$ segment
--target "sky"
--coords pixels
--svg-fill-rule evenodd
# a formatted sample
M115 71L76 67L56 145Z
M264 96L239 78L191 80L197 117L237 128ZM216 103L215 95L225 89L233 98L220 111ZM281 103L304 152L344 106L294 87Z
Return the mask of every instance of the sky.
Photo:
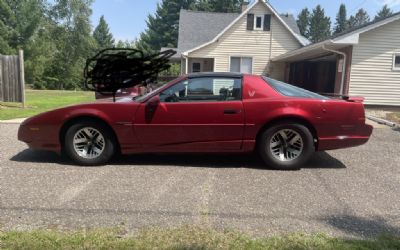
M94 27L97 25L101 15L104 15L116 40L133 40L139 36L141 32L146 29L146 20L148 15L155 13L157 5L161 0L95 0L93 7L92 24ZM388 4L394 12L400 12L400 0L314 0L269 0L273 7L281 13L288 13L296 15L305 7L312 9L319 4L324 8L327 15L331 17L332 25L334 24L336 15L341 3L345 3L348 11L348 15L354 15L359 8L365 8L372 18L375 16L376 12L381 9L384 4Z

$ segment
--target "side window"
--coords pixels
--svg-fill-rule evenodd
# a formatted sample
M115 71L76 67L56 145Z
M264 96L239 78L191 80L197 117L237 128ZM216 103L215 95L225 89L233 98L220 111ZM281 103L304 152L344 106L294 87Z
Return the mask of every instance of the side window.
M226 101L230 101L241 100L242 96L241 91L241 79L237 78L211 77L205 77L203 78L196 78L183 81L177 84L166 90L160 94L160 98L161 102L205 102Z
M187 90L188 80L186 80L181 82L180 82L167 89L161 93L160 94L160 101L163 102L177 102L181 101L185 99L187 94Z
M255 21L255 30L262 30L263 28L264 16L256 16Z

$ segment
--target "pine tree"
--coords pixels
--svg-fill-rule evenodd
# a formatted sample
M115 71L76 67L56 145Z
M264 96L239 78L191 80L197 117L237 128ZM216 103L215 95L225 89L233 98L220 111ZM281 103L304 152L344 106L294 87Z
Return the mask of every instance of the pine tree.
M115 46L117 48L136 48L136 42L135 40L131 41L129 40L121 41L123 40L118 40L118 41Z
M310 21L309 38L313 43L318 42L328 38L331 34L330 28L331 22L329 17L325 16L325 12L324 9L322 9L320 5L316 5L318 6L313 10L313 13L311 14Z
M393 11L389 8L387 4L385 5L384 5L382 9L379 11L375 17L375 20L379 20L387 17L393 14Z
M361 26L369 22L370 20L370 18L367 12L362 8L360 9L359 9L355 16L351 16L348 23L349 23L349 28L353 28Z
M157 6L156 13L153 15L149 15L146 22L147 24L147 29L141 33L139 41L137 44L138 48L144 51L150 52L153 51L159 51L163 47L176 47L177 45L179 24L179 16L181 8L186 9L192 8L196 1L197 0L162 0Z
M104 16L101 16L98 26L95 29L93 33L93 36L94 38L97 42L99 46L99 50L100 49L110 48L114 46L115 39L114 41L113 36L110 32L109 27L106 21L105 20Z
M300 13L298 16L297 23L298 26L301 34L302 35L306 37L308 37L309 28L310 24L310 13L308 9L309 8L304 8Z
M241 12L241 7L244 2L244 0L210 0L208 1L211 7L211 11L215 12L232 13L237 13Z
M193 10L200 11L212 12L213 10L213 6L211 5L209 0L198 0L190 6L189 5L189 9Z
M347 13L345 4L341 4L339 10L339 11L336 17L336 23L334 31L334 34L337 34L342 32L346 30L348 27Z

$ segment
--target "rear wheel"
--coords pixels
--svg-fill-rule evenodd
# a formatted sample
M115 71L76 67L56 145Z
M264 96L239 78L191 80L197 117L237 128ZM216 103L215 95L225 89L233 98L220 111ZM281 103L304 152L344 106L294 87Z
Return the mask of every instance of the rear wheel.
M258 146L258 150L262 158L267 165L276 169L283 170L293 170L297 169L309 159L315 149L314 146L313 137L308 128L303 125L294 123L279 123L267 129L261 136Z
M80 165L91 166L106 164L114 155L116 146L114 138L108 127L98 123L89 121L82 121L71 126L67 131L65 135L64 146L66 154L75 162Z

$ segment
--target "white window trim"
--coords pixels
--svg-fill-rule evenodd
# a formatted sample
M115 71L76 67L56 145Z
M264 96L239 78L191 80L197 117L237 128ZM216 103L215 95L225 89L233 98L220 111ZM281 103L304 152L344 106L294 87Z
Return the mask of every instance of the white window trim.
M254 58L255 57L251 56L235 55L234 56L230 56L229 59L228 68L228 72L230 72L231 68L231 59L234 58L240 58L242 61L242 58L251 58L252 62L251 68L251 72L248 74L253 74L254 70ZM241 68L241 64L240 62L240 66Z
M397 66L397 68L395 64L396 58L396 57L400 57L400 52L398 53L394 53L393 56L393 61L392 70L395 71L400 71L400 66Z
M264 24L264 15L255 15L254 22L254 30L263 30L264 26L263 28ZM261 27L259 28L257 28L257 18L261 18Z

